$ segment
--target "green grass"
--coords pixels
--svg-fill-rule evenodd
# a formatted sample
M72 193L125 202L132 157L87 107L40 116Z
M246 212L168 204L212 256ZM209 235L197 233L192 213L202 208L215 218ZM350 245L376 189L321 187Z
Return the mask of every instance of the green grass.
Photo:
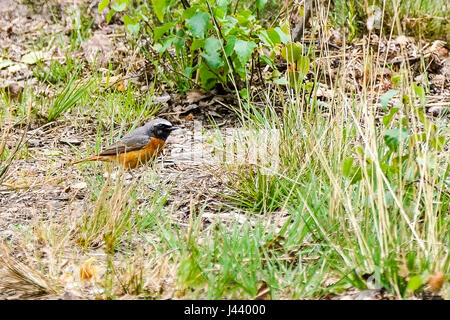
M49 106L47 120L50 121L54 121L78 103L82 98L88 94L92 83L89 79L85 81L77 81L77 73L74 73L70 79L67 83L57 95L57 96Z
M449 41L449 30L450 9L446 0L441 0L433 1L429 0L412 0L408 1L394 1L390 2L378 1L366 1L369 6L377 6L382 11L384 34L389 34L391 29L396 33L400 32L414 36L418 36ZM337 26L346 27L349 29L350 41L357 35L361 36L367 32L366 23L368 16L368 10L365 6L365 2L353 0L351 1L343 1L339 0L334 2L329 14Z

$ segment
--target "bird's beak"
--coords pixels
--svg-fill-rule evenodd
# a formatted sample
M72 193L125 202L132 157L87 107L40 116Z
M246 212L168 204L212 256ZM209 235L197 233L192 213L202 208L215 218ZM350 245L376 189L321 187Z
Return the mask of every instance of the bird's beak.
M174 126L173 126L170 128L170 131L173 131L181 128Z

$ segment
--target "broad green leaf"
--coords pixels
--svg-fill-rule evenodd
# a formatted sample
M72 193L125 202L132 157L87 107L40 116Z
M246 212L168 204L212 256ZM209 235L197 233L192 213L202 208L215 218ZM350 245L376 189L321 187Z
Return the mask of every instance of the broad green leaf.
M136 24L129 24L126 26L128 30L129 31L135 35L138 35L140 28L140 24L138 23L134 23Z
M246 41L239 39L235 43L234 47L234 51L236 52L238 58L242 65L245 65L251 56L254 50L257 46L254 42L250 41Z
M184 71L184 74L186 78L191 78L192 72L196 70L199 67L186 67Z
M162 22L164 21L164 10L167 5L166 2L168 0L152 0L152 4L156 15L159 21Z
M213 52L209 54L202 53L201 55L205 60L212 70L216 71L218 69L222 66L223 66L223 62L221 58L219 53L215 52Z
M150 21L149 20L148 17L144 14L142 12L142 11L138 13L138 15L140 18L141 19L146 22Z
M218 39L214 37L210 37L206 39L205 43L204 48L207 54L211 54L215 53L221 49L221 41Z
M380 98L380 103L383 109L383 110L387 110L388 105L390 101L399 91L397 90L389 90L383 94Z
M186 35L183 29L181 29L177 31L176 36L173 43L174 43L174 47L179 51L186 47Z
M138 34L140 27L139 22L134 19L130 18L126 13L123 17L123 20L126 27L128 31L136 35Z
M290 37L289 33L285 33L280 27L277 27L273 30L279 35L281 43L286 44L291 40Z
M420 288L423 284L423 281L421 276L419 275L415 275L411 277L410 278L407 285L408 290L412 291L413 292Z
M172 22L167 23L160 27L155 28L154 31L154 41L157 42L161 37L163 35L167 32L174 26L175 22L176 21L172 21Z
M352 167L354 159L351 157L349 157L345 159L343 163L343 167L342 171L344 176L349 177L350 177L350 174Z
M228 57L229 56L234 52L234 48L237 40L238 40L235 36L231 36L227 38L226 39L226 45L224 49L225 49L225 53Z
M310 59L306 56L301 56L297 59L296 64L296 68L300 73L303 77L306 76L309 70L310 63Z
M384 134L384 138L385 142L389 148L393 151L397 151L400 143L404 142L408 137L408 133L406 128L395 128L397 129L386 130Z
M224 11L226 11L231 0L218 0L216 1L217 7L218 7L222 9Z
M260 10L262 10L267 2L267 0L257 0L256 3L256 7Z
M281 22L280 27L280 28L284 34L288 35L290 39L290 23L288 19L285 19Z
M268 65L273 68L275 68L276 65L275 64L273 60L266 56L261 55L260 57L259 57L261 61L262 61Z
M272 48L273 47L277 44L279 44L281 43L281 39L279 34L278 33L278 32L273 29L268 29L270 30L262 30L258 35L259 39L267 46Z
M239 91L241 98L246 99L248 99L248 92L247 88L244 88Z
M284 77L280 77L282 78L276 79L272 82L279 85L287 85L288 83L287 79Z
M388 126L391 121L393 117L393 116L401 109L397 107L392 107L387 115L383 116L383 118L382 120L384 125L387 126Z
M110 1L108 0L103 0L99 3L98 8L98 12L100 13L109 5Z
M194 37L199 38L201 39L205 37L205 34L207 30L210 17L211 16L207 13L199 11L192 18L188 19L186 23L190 29Z
M121 12L125 10L127 6L128 2L128 0L117 0L116 2L111 5L111 8L115 10L117 12Z
M6 68L7 67L13 64L12 61L5 59L6 60L0 59L0 69Z
M207 67L202 65L199 70L199 74L202 87L207 90L209 90L213 88L217 82L217 79L214 73L210 72Z
M413 86L414 91L416 95L420 98L421 104L422 106L425 105L426 99L425 91L423 87L419 86L418 85L414 83Z
M184 20L189 19L197 12L198 8L197 6L193 6L189 8L188 7L185 11L184 9L181 17L181 20Z
M299 43L290 42L282 49L281 54L282 56L287 62L289 64L295 63L302 55L303 50L303 46Z
M113 16L116 12L114 9L113 9L109 10L109 11L106 18L106 22L109 23L111 20Z
M194 51L199 49L200 48L204 47L205 40L203 39L194 39L192 42L191 48L191 52L195 52Z
M45 58L45 53L42 51L33 51L27 54L22 57L21 62L25 63L26 64L34 64L41 60Z

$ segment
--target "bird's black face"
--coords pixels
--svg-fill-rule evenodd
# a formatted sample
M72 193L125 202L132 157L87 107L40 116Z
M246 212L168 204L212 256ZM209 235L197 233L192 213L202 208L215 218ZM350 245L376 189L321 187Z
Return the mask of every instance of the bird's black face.
M154 137L158 138L159 139L166 140L172 131L178 129L177 127L173 126L168 122L163 122L161 123L155 124L152 131L153 131Z

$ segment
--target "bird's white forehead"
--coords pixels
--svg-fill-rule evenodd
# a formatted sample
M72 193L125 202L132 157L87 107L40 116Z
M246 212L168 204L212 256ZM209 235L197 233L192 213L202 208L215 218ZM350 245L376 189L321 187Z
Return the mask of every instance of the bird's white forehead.
M146 126L154 126L160 124L165 124L169 126L173 126L172 125L168 120L160 118L156 119L155 119L147 123Z

